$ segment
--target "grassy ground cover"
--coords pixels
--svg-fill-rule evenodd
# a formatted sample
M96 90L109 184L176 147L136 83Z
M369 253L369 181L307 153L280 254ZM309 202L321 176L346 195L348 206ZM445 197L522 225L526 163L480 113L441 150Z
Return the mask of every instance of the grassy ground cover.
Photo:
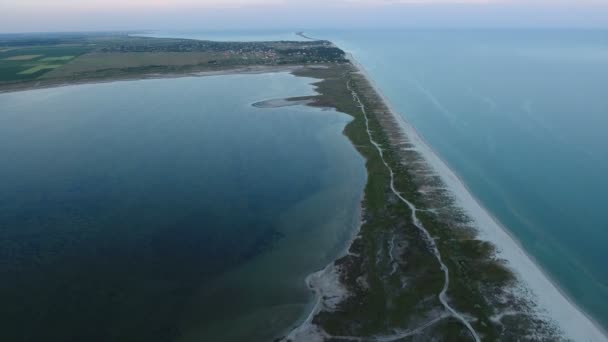
M306 68L293 73L297 75L321 79L316 85L319 96L310 97L316 106L332 107L355 118L345 129L345 134L367 161L368 179L363 202L364 214L360 232L350 248L350 253L334 262L341 269L341 283L347 287L351 296L340 304L336 310L322 310L314 318L312 322L334 337L360 337L387 336L419 327L433 320L438 321L417 334L400 340L431 340L472 341L472 337L462 323L450 315L437 298L445 282L443 274L424 236L413 224L409 207L397 198L390 188L390 174L376 148L371 144L365 123L365 116L354 100L346 84L356 91L366 108L371 135L383 150L383 158L394 172L396 190L418 208L417 216L433 237L449 271L449 288L447 294L451 306L465 316L484 341L517 340L524 336L535 336L542 340L559 340L557 329L553 325L536 317L532 309L533 304L513 290L516 285L514 276L496 256L493 245L476 239L476 229L465 214L455 204L445 189L429 195L419 190L425 187L444 188L442 182L426 165L419 154L413 151L385 103L361 73L348 63L323 69Z
M54 64L39 64L20 72L19 75L29 75L41 72L42 71L46 71L50 70L55 69L61 66L62 65Z

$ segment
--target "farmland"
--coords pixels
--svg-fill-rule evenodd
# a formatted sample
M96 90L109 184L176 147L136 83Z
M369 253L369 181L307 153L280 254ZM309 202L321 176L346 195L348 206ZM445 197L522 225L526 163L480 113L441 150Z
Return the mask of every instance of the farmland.
M0 91L6 91L36 87L45 87L59 84L87 82L91 81L133 78L155 75L224 70L237 67L251 67L345 62L344 53L328 41L222 42L176 39L146 38L116 33L117 34L57 34L52 36L26 35L0 35Z
M0 50L0 83L7 82L13 82L33 80L43 75L53 69L64 65L70 62L71 60L92 50L92 47L87 45L59 45L55 46L33 46L6 48Z

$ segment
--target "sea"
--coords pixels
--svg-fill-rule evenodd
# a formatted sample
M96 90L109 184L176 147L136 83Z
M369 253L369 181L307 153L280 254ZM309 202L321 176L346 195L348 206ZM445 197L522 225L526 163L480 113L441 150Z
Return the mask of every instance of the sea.
M606 330L608 326L608 223L605 212L608 201L608 76L608 30L558 29L477 29L299 30L314 38L330 40L353 55L363 66L393 106L455 173L479 202L508 232L564 293ZM265 40L270 37L297 40L304 39L287 30L279 31L233 31L234 40ZM156 32L156 36L202 39L231 39L227 32Z
M366 179L365 162L342 132L352 117L333 111L301 106L259 109L251 105L261 100L314 94L313 79L295 77L287 72L129 81L82 85L0 94L0 304L0 341L268 341L283 335L310 310L314 298L304 282L307 275L323 268L345 250L360 223L360 204Z
M419 31L344 32L326 35L356 56L393 105L461 179L478 201L501 223L564 293L608 329L608 223L604 209L608 201L608 101L608 31L544 30L454 30Z

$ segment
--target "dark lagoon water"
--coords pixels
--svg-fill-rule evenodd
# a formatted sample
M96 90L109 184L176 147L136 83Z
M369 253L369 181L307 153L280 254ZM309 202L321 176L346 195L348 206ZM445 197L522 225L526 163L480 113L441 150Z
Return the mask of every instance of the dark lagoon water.
M354 54L396 108L461 178L474 195L509 231L562 289L608 329L608 225L604 209L608 201L608 95L608 30L556 30L354 30L350 31L306 30L307 34L316 38L328 39ZM162 35L198 39L225 39L230 34L238 40L264 40L266 36L283 37L289 34L289 29L281 32L182 32Z
M351 118L343 114L304 107L260 109L250 105L263 99L312 94L311 80L284 73L134 81L64 87L0 95L0 301L1 341L268 341L306 314L312 298L303 281L306 275L327 265L344 247L358 223L360 201L365 180L364 162L341 132Z

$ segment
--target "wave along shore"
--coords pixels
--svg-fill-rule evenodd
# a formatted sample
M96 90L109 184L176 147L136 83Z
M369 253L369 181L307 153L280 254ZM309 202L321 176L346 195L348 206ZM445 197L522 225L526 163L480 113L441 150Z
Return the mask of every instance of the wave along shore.
M577 341L608 341L605 332L558 288L506 230L474 197L459 178L422 138L416 131L392 106L360 64L349 54L355 73L360 74L363 79L361 83L368 83L373 104L374 95L379 103L371 111L383 113L374 109L385 108L390 126L384 120L381 124L386 132L389 138L379 144L375 143L368 126L369 139L378 149L381 159L387 142L395 149L407 150L421 157L424 169L440 178L441 191L447 193L453 205L464 211L468 221L475 229L474 239L494 245L490 258L502 264L514 275L515 281L509 285L500 285L500 291L480 291L480 297L494 297L486 302L495 307L486 311L495 313L488 321L504 328L501 337L521 337L525 340L548 340L565 339ZM444 308L430 305L410 315L414 316L403 329L387 326L383 328L386 333L348 334L328 333L328 329L341 332L368 331L355 326L340 327L345 317L332 317L341 315L356 321L360 316L348 317L347 311L356 306L362 292L354 293L359 290L369 290L374 285L366 284L365 278L369 274L353 271L358 268L352 264L366 262L360 256L366 252L361 241L368 238L365 227L371 215L363 215L362 230L347 253L322 270L307 277L308 286L316 293L316 300L313 310L302 324L294 329L284 339L288 341L322 341L328 339L370 341L391 341L425 333L429 337L466 335L468 329L469 339L478 340L478 332L467 323L479 328L486 324L473 314L469 308L459 313L458 298L461 284L454 284L455 289L448 289ZM388 234L393 234L389 241L379 241L375 264L381 269L384 256L388 258L389 274L380 278L390 277L408 262L399 259L398 255L411 247L406 239L399 235L400 229L395 229ZM421 206L417 209L396 190L395 195L410 205L414 226L423 225L416 217L416 213L435 211ZM452 281L467 282L456 278L467 274L454 269L460 265L451 264L450 277L446 279L445 288ZM428 236L426 247L432 247L442 236ZM512 328L508 324L516 326L522 322L527 326L520 331L507 332ZM361 151L366 151L354 137L347 129L346 133ZM402 292L413 277L401 277ZM363 212L367 214L370 200L366 199L363 204ZM338 105L338 110L353 113L353 109ZM390 135L401 136L403 140L391 140ZM424 184L417 184L419 193L423 193ZM491 333L481 334L481 339L490 338ZM324 91L323 82L319 82L320 93ZM418 163L418 159L408 160L404 162ZM448 234L462 234L455 229ZM456 330L453 325L465 322ZM438 296L441 300L446 291L442 291ZM453 303L456 311L448 312ZM360 101L360 111L366 112ZM389 164L385 162L386 167L393 173ZM425 302L428 296L417 299ZM455 215L456 211L450 211L449 215ZM469 269L468 274L478 271ZM367 154L369 172L370 158ZM450 253L443 256L451 259ZM401 216L403 222L408 216ZM374 112L373 116L383 116ZM510 322L508 316L514 316ZM433 330L441 332L427 332Z

